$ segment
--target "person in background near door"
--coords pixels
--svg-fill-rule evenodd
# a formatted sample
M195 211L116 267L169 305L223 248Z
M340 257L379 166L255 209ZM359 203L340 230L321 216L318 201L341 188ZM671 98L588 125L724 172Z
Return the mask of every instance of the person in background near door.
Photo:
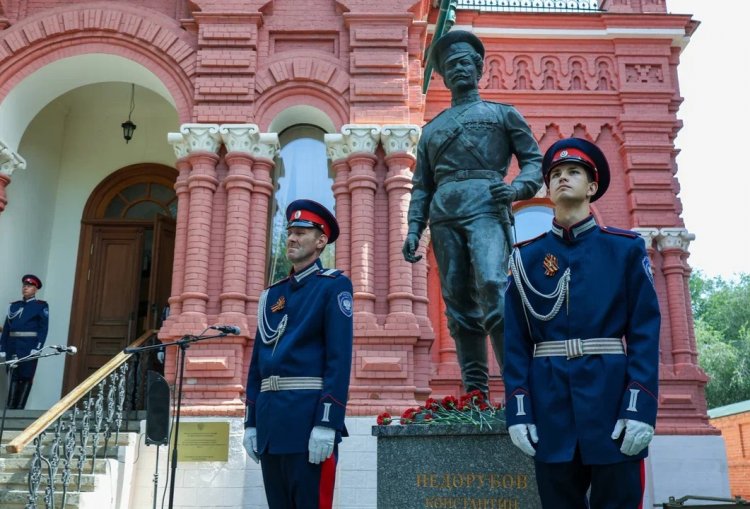
M287 258L294 265L291 274L265 290L259 298L258 324L247 382L245 432L243 444L249 456L256 462L260 461L269 509L331 509L338 452L337 445L342 436L348 436L344 422L352 358L353 334L353 312L352 283L340 270L323 268L319 256L327 244L334 242L340 232L335 218L325 207L311 200L296 200L287 207Z
M38 351L43 347L47 337L49 316L49 305L44 301L36 299L36 292L43 287L40 278L28 273L21 278L23 299L10 303L0 338L0 356L3 360L16 358L20 359ZM7 404L8 409L24 409L31 389L38 361L30 361L18 364L16 368L12 370L12 376Z
M555 210L551 231L517 245L513 252L505 303L506 332L504 378L506 390L506 417L511 440L523 453L534 457L538 488L544 509L634 509L641 506L644 484L643 461L654 433L658 401L660 310L645 244L636 232L597 225L589 204L604 195L610 180L608 163L603 153L590 141L572 137L554 143L544 156L542 170Z

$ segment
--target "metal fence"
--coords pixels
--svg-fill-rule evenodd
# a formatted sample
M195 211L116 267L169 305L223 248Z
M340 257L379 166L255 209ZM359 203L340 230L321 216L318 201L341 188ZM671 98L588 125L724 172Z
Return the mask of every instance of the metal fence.
M494 12L600 12L603 10L599 8L599 1L595 0L457 0L456 8L463 10L474 10Z

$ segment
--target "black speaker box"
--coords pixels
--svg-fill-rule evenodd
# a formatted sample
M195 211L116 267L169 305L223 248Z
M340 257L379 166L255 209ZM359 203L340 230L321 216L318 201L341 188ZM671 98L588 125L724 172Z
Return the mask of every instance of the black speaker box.
M159 374L154 371L148 371L147 375L146 428L146 445L167 445L169 436L169 423L170 393L167 381Z

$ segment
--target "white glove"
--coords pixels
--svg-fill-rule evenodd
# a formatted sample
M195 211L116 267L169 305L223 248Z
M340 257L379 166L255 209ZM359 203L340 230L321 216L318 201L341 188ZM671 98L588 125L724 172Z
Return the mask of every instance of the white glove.
M259 459L257 451L257 429L254 427L246 427L244 433L243 442L243 446L250 457L255 463L259 463Z
M618 419L612 433L611 438L614 440L621 436L623 430L625 430L625 435L620 450L624 455L635 456L648 446L653 437L654 429L651 425L638 421L630 419Z
M33 355L31 356L38 354L40 350L34 349L31 350L29 355Z
M309 462L315 464L320 464L333 454L336 433L334 429L321 426L315 426L311 432L308 445L309 453Z
M537 430L535 424L525 424L517 424L509 426L508 430L513 444L521 450L525 454L531 457L535 456L536 451L530 442L537 444L538 440Z
M6 357L6 353L4 351L0 351L0 359L4 359Z

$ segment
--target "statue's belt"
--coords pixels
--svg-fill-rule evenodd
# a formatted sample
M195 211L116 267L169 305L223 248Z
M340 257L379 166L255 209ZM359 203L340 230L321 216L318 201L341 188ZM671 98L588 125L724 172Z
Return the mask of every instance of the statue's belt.
M437 186L445 183L459 181L475 179L496 180L502 180L503 176L496 170L490 170L473 169L469 170L459 170L451 172L441 173L436 176Z

